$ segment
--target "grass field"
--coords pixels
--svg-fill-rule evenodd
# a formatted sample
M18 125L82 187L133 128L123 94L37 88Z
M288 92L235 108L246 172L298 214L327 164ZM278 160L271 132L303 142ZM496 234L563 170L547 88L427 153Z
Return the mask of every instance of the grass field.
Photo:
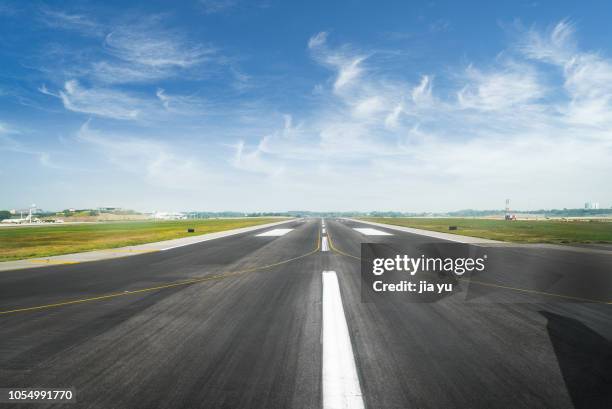
M84 224L68 224L64 225L4 227L0 229L0 261L4 261L47 256L127 246L172 239L245 227L274 222L282 220L278 218L246 218L242 219L214 219L171 221L148 221ZM195 233L187 233L187 227L195 229Z
M515 221L455 218L363 218L363 220L448 233L452 233L495 240L523 243L557 243L561 244L578 243L612 243L612 222L600 221L559 221L555 220L537 221ZM449 226L457 226L458 230L449 231Z

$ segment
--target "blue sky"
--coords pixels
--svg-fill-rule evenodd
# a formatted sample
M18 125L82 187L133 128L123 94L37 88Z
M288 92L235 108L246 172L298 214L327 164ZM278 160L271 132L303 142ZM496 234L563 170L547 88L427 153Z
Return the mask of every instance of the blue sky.
M192 0L171 5L166 2L31 2L0 2L0 208L22 208L34 203L45 209L119 206L141 210L372 210L441 211L468 208L502 208L507 196L520 209L580 207L588 200L612 207L612 56L609 2L524 2L297 2L221 0Z

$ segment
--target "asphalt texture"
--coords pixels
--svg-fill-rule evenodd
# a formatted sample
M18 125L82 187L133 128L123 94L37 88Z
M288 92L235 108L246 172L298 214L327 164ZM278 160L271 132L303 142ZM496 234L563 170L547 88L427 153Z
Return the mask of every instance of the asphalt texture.
M445 241L392 230L390 236L365 236L352 228L369 227L353 221L326 219L326 235L330 241L330 251L321 252L321 219L303 219L281 226L294 229L283 236L258 237L256 231L164 251L119 259L0 272L0 388L71 387L76 391L77 403L0 404L4 407L135 408L319 408L323 406L322 369L322 271L336 271L365 408L612 408L612 255L520 247L479 247L478 252L486 252L494 267L485 274L464 278L457 293L420 303L400 294L367 303L361 298L361 243L380 243L393 252L430 252Z

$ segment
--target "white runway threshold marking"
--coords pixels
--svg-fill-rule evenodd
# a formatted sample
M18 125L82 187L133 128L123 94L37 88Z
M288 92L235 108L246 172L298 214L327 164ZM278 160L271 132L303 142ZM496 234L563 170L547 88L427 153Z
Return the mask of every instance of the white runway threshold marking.
M323 311L322 317L323 323L322 333L323 345L322 373L323 391L323 409L364 409L364 404L355 362L349 333L342 302L337 275L334 271L322 271L323 295L322 301Z
M321 251L325 252L329 251L329 246L328 239L325 235L322 239Z
M370 236L380 236L391 235L393 234L387 232L372 228L354 228L354 230L355 230L362 234Z
M269 231L255 235L258 237L271 236L282 236L288 233L294 229L274 229Z

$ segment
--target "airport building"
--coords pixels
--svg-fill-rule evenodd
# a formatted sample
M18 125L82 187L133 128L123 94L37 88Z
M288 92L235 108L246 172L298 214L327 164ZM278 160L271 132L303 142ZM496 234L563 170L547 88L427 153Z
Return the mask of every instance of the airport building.
M584 208L587 209L599 209L599 202L586 202Z

